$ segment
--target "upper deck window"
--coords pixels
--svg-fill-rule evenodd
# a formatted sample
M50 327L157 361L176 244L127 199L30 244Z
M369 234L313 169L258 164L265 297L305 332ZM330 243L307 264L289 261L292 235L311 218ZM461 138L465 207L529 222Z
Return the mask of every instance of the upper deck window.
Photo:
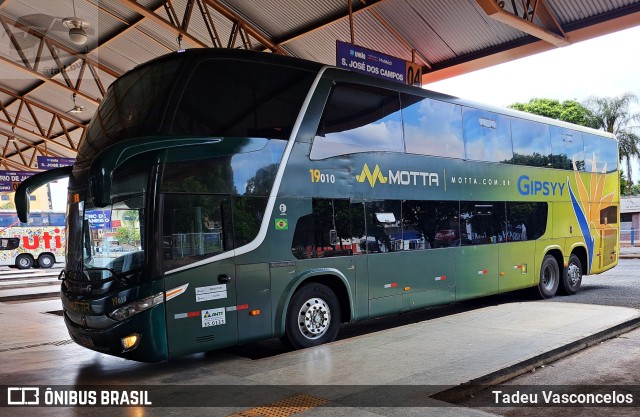
M493 162L499 162L508 163L512 162L513 156L513 152L511 140L510 121L509 117L495 113L469 108L463 108L463 116L465 151L466 159Z
M511 122L513 149L514 154L513 159L513 164L540 167L551 167L552 157L549 126L545 124L517 118L513 118Z
M573 170L573 163L578 171L584 171L585 167L585 162L583 140L583 133L578 131L571 130L554 126L551 126L551 137L553 156L553 167L561 169Z
M324 110L313 145L310 156L314 160L360 152L381 151L404 152L399 94L398 92L363 85L347 84L336 84L332 91Z
M181 61L169 60L151 65L143 66L125 75L112 84L98 110L89 125L87 132L87 138L79 149L78 161L86 160L90 161L95 155L113 143L130 138L157 134L161 126L161 122L168 97L174 85L174 77Z
M403 107L409 102L415 103L403 108L402 112L404 125L404 137L408 153L458 158L464 158L464 147L462 131L462 117L461 106L449 103L421 97L419 101L415 102L416 98L403 93L401 98Z
M182 94L174 118L171 133L180 135L203 136L252 137L288 139L290 135L305 98L314 78L314 73L293 68L273 65L259 65L251 62L216 59L204 61L199 64L192 74Z
M112 144L128 139L158 135L178 137L210 136L279 138L288 139L309 90L317 73L313 69L266 63L259 60L219 58L202 60L188 58L190 54L176 54L132 70L113 83L88 128L79 150L75 168L79 172L87 169L97 154Z
M588 172L612 172L618 169L618 151L617 142L612 139L591 134L585 133L584 136L585 170Z

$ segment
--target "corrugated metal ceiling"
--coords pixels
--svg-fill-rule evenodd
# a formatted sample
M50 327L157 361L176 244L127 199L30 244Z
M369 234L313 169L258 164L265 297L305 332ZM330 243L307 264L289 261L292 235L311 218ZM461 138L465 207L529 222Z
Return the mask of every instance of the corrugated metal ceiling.
M73 158L75 153L67 138L54 139L65 130L60 126L48 128L55 113L68 119L69 135L77 145L82 128L92 115L105 90L119 75L148 60L176 49L215 45L209 31L217 33L219 43L226 47L236 23L245 29L253 49L266 50L279 48L284 53L334 65L336 39L350 41L348 0L327 0L316 2L297 0L73 0L6 0L0 4L2 39L0 43L0 89L16 95L0 94L0 98L9 115L0 112L0 147L6 147L7 132L13 129L22 135L18 144L26 145L23 152L52 152ZM408 60L413 56L431 72L427 77L466 71L464 65L489 57L497 57L486 65L506 59L499 54L509 50L510 57L527 54L550 46L527 49L527 45L539 45L541 41L521 26L502 23L487 14L480 5L491 0L353 0L355 39L357 44ZM560 35L565 32L572 41L572 31L581 30L579 40L640 23L640 0L540 0L560 26L545 29ZM87 44L79 46L70 41L62 19L74 16L74 5L76 15L89 23ZM0 159L0 169L4 169L3 160L11 160L13 169L24 162L19 146L11 145ZM20 103L26 99L41 106L33 110L35 118L26 110L16 119ZM506 0L504 10L524 14L523 1ZM77 103L85 108L82 113L67 113L72 108L74 93ZM29 133L38 123L45 126L45 136ZM183 21L188 5L193 7L188 26ZM237 37L234 47L242 47L241 36ZM533 25L542 21L536 16Z

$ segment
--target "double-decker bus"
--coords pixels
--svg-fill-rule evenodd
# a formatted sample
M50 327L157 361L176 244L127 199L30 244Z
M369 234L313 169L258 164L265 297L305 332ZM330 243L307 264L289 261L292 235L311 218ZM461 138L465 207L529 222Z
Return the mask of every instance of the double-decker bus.
M50 268L57 262L64 262L65 256L65 213L51 212L38 212L30 213L26 222L21 222L15 212L9 211L0 211L0 265L9 266L14 266L20 269L26 269L36 266L42 268Z
M161 57L132 70L113 83L90 123L73 167L44 172L25 181L18 190L16 203L24 217L27 191L54 178L69 176L67 260L61 294L66 324L75 342L94 350L139 361L154 361L277 336L297 349L333 341L341 324L530 287L542 298L579 291L583 274L596 274L617 265L619 184L617 141L607 133L505 109L493 108L413 87L405 86L321 64L278 55L232 50L187 50ZM136 245L97 252L91 241L89 220L97 211L115 213L140 237Z

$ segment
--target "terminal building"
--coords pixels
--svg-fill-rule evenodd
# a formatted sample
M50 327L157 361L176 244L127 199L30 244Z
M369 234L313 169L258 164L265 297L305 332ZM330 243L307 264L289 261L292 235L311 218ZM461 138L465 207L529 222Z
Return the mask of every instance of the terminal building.
M628 197L622 197L620 201L620 222L621 246L626 244L631 245L633 240L634 245L638 245L638 237L637 233L640 228L640 196L632 196Z

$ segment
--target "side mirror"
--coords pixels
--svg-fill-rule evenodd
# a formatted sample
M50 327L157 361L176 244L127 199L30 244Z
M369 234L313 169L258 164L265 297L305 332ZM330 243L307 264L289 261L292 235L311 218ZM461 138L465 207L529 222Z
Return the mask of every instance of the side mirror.
M71 166L66 166L57 168L41 172L33 176L28 178L19 185L15 193L14 200L18 217L22 223L27 223L27 220L29 212L29 196L30 192L50 182L67 177L71 174L73 167Z

